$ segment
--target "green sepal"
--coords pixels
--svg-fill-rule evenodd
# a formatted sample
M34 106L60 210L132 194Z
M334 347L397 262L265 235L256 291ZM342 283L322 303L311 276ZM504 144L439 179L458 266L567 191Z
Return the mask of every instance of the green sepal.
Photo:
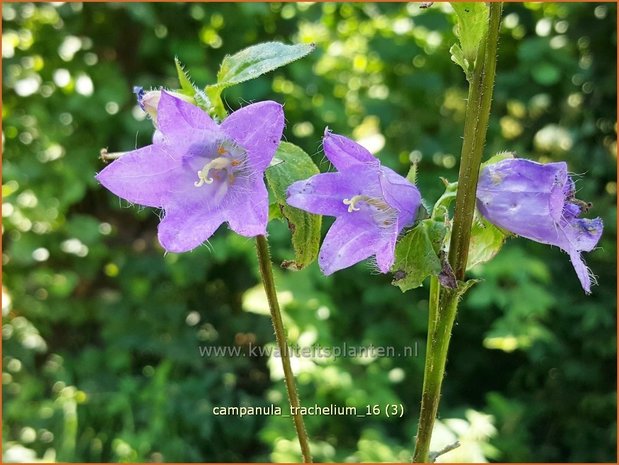
M398 241L395 251L395 262L393 267L394 275L393 284L399 287L402 292L419 287L428 276L441 274L443 267L440 257L441 248L447 231L444 223L428 219L421 221L403 237Z

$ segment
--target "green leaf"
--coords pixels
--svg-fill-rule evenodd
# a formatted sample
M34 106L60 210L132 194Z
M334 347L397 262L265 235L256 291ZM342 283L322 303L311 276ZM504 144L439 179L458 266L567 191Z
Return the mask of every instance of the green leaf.
M406 179L412 184L416 184L417 175L418 171L418 163L412 163L406 176Z
M189 97L194 104L210 114L214 112L210 101L206 94L195 86L192 82L189 73L186 71L184 66L177 57L174 58L175 65L180 85L180 89L173 91L183 96Z
M444 223L428 219L420 222L400 240L396 246L394 268L395 272L392 284L397 285L403 292L421 286L424 279L431 275L438 275L442 269L442 264L439 256L441 247L446 233L446 229Z
M315 44L303 44L289 45L278 42L267 42L248 47L232 55L227 55L222 62L217 77L217 83L207 86L205 92L212 103L216 113L221 120L227 115L221 98L222 91L226 88L258 77L266 73L286 65L307 55L315 49Z
M285 218L292 233L292 243L295 254L294 260L287 260L282 263L282 267L295 270L300 270L314 261L317 257L320 243L321 217L290 206L286 202L286 191L293 182L306 179L320 172L308 154L295 145L287 142L282 142L278 148L275 156L280 162L271 165L266 172L266 180L275 203L270 207L270 217L275 218ZM282 216L274 211L277 206Z
M175 65L179 81L181 87L179 92L190 97L194 97L197 90L190 80L189 74L185 71L183 66L177 57L174 58Z
M455 12L457 17L457 23L456 34L460 41L462 54L464 59L468 60L470 67L474 64L477 54L478 48L487 31L489 19L489 8L485 2L451 2L451 5Z
M450 183L444 178L440 178L445 186L445 191L441 196L436 202L432 209L431 218L437 221L444 221L448 220L449 214L448 208L455 199L456 198L458 183L454 182Z
M278 42L268 42L251 46L231 56L226 56L223 61L217 76L217 85L226 87L244 82L288 64L305 56L312 52L315 48L315 44L304 44L288 45Z
M470 64L464 57L464 54L461 48L458 44L453 44L451 48L450 47L451 60L462 68L465 73L467 80L470 80L471 73L471 69L469 68Z
M489 261L497 254L510 234L505 231L495 226L489 222L480 214L476 211L472 226L467 265L467 270L475 266Z

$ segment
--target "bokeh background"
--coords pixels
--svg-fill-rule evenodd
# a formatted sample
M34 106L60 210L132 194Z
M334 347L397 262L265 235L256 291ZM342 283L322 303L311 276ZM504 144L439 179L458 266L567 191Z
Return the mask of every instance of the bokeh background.
M223 55L261 41L315 42L318 49L309 57L224 93L231 110L253 100L273 99L286 104L286 139L303 147L325 171L328 167L319 148L324 126L361 141L393 168L404 174L411 160L419 161L419 187L430 206L442 192L439 176L456 180L466 91L463 72L449 60L454 21L445 3L423 10L416 4L278 3L226 4L2 3L3 252L3 449L5 461L295 461L300 457L291 420L275 416L223 417L212 415L213 406L287 405L278 360L265 357L200 357L199 346L272 346L273 335L258 277L253 242L221 228L207 246L183 255L164 254L156 239L157 212L127 205L96 184L94 174L103 167L98 150L122 151L149 144L153 129L130 93L133 85L177 88L173 60L178 55L198 85L212 83ZM512 238L495 260L471 273L485 281L470 292L460 310L449 359L435 444L442 446L459 437L463 446L444 459L476 461L616 461L616 4L506 4L501 36L497 83L485 157L506 149L539 161L566 160L578 179L579 196L594 203L590 214L603 217L606 230L597 250L586 256L600 283L589 297L584 296L567 256L558 249ZM311 359L295 360L301 397L304 405L404 405L403 418L334 416L306 417L315 457L319 461L408 461L416 428L427 323L427 287L403 294L364 263L324 279L315 264L300 272L275 271L291 341L302 345L419 346L418 357ZM274 222L268 227L275 261L292 257L286 224Z

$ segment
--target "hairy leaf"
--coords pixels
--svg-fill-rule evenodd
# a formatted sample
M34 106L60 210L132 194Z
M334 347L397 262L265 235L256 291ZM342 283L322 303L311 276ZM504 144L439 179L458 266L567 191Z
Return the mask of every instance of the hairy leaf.
M475 61L479 45L487 31L489 18L489 8L485 2L452 2L451 4L457 16L457 24L456 33L460 42L462 55L468 62L468 66L472 66ZM452 58L454 54L452 49Z
M180 93L181 93L190 97L194 97L196 90L190 79L188 72L185 71L184 67L180 61L177 57L174 58L175 65L180 85Z
M424 279L431 275L439 275L443 268L439 254L446 232L445 224L429 219L420 222L400 240L396 246L394 270L395 274L392 284L397 285L403 292L421 286Z
M286 65L307 55L315 49L315 43L289 45L278 42L267 42L251 46L240 51L233 55L227 55L223 60L217 75L217 83L207 86L205 92L213 104L216 114L220 119L224 118L226 113L221 98L221 92L226 88L258 77L266 73Z
M267 183L275 204L271 204L270 218L285 218L292 233L292 243L295 254L294 260L287 260L282 263L283 267L296 270L301 269L313 262L317 256L320 244L321 216L308 213L302 210L289 206L286 202L286 191L293 182L306 179L320 172L308 154L294 144L282 142L278 148L275 157L279 161L270 165L266 172Z
M510 234L505 231L493 225L484 218L476 211L472 227L467 264L467 270L475 266L489 261L497 254Z

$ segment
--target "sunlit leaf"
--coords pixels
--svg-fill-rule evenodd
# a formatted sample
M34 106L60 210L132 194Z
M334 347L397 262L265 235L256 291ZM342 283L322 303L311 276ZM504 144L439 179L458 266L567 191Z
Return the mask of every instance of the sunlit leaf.
M180 91L181 93L190 97L194 97L196 90L190 79L189 75L187 71L185 71L184 67L181 63L177 57L174 58L175 65L180 85L181 86Z
M471 71L469 67L469 62L465 58L463 52L461 48L458 44L453 44L451 48L450 47L451 60L462 68L465 73L467 80L470 79Z
M226 87L259 77L261 75L288 64L305 56L312 52L315 48L315 44L303 44L289 45L278 42L268 42L252 46L242 50L234 55L229 55L224 58L217 76L217 86L222 86Z
M294 144L282 142L278 148L275 156L279 162L271 165L266 172L267 183L276 204L271 206L270 218L285 218L292 233L292 243L295 254L294 260L287 260L281 265L286 268L297 270L301 269L313 262L317 257L320 241L321 217L290 206L286 202L286 191L293 182L306 179L320 172L308 154ZM280 214L273 210L277 208Z
M451 4L457 16L457 24L456 33L460 41L461 49L464 59L468 60L470 65L474 64L479 46L488 28L489 12L489 8L485 2L452 2Z
M221 97L221 92L226 88L258 77L266 73L286 65L307 55L315 49L315 43L289 45L279 42L267 42L248 47L233 55L227 55L222 62L217 77L217 83L207 86L205 92L216 110L216 114L221 118L225 117L225 111Z

